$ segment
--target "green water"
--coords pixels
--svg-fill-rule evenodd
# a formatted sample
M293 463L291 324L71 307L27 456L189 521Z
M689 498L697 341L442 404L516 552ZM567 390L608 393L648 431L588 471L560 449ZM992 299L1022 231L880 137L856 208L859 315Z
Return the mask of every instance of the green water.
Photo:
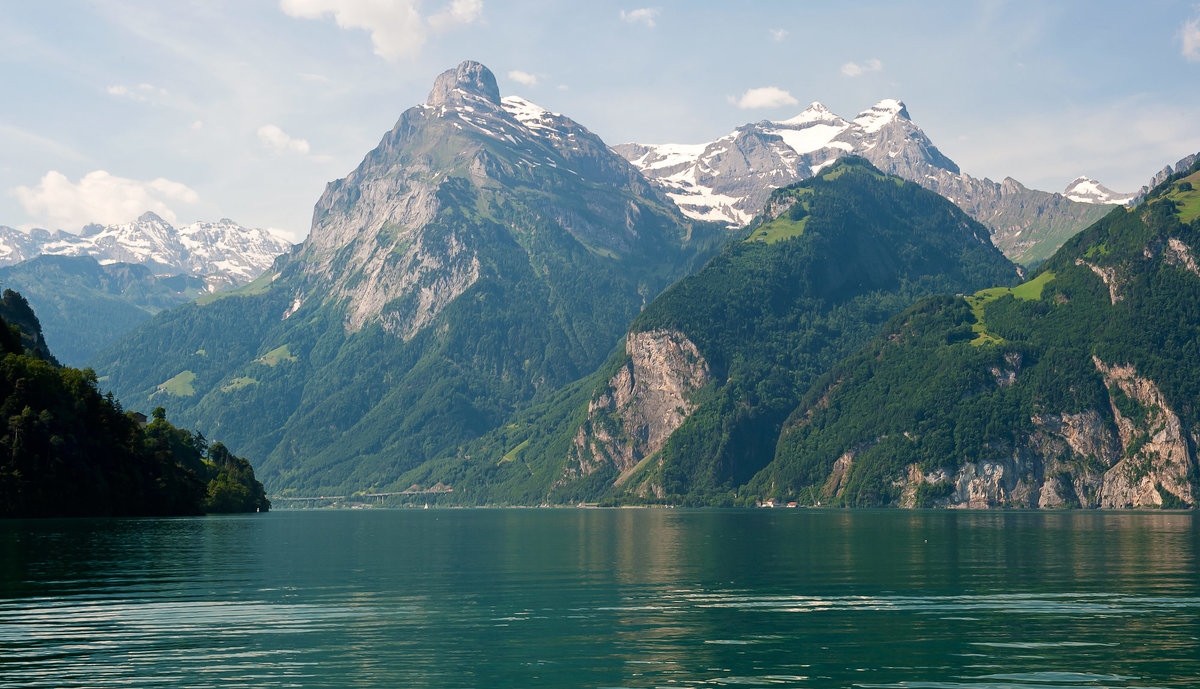
M293 511L232 518L0 522L0 687L693 687L706 686L1003 688L1124 687L1200 687L1200 521L1190 514L998 513L773 510L741 511L626 510Z

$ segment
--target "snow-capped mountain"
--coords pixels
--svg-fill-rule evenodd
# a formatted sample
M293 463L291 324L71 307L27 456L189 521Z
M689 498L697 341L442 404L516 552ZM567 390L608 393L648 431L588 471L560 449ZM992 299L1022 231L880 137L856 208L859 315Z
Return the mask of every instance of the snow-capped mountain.
M90 256L102 264L125 263L145 265L159 275L187 275L202 278L212 291L249 282L268 268L276 257L291 248L291 244L263 230L247 228L227 219L211 222L197 222L177 228L152 213L146 213L133 222L104 226L94 224L84 227L80 234L39 230L25 232L0 226L0 266L15 264L39 255Z
M613 147L666 193L690 217L737 226L745 225L758 213L772 190L808 178L843 155L852 154L864 157L881 170L909 179L950 199L993 231L993 242L1010 257L1022 262L1043 259L1072 234L1107 212L1107 207L1073 201L1059 194L1030 190L1011 178L999 183L967 176L912 122L904 102L886 98L848 121L816 101L792 119L749 123L712 142L692 145L623 144Z
M686 214L694 218L741 226L753 219L773 189L805 179L847 153L862 155L881 146L887 150L889 160L915 154L924 163L955 172L958 166L941 154L916 126L905 127L903 123L910 123L905 105L897 100L884 100L848 121L816 101L792 119L747 124L713 142L695 145L658 145L622 144L613 148L661 186Z
M1137 195L1133 193L1125 194L1113 191L1097 181L1085 176L1081 176L1070 182L1062 194L1070 200L1083 203L1129 205Z

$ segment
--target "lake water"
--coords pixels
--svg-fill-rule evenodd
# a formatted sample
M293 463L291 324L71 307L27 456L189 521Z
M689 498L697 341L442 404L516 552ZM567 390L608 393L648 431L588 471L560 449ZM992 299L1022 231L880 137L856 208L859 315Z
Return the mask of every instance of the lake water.
M769 510L366 510L277 512L263 515L188 519L0 521L0 687L886 687L929 688L1200 687L1200 525L1193 514L1025 513Z

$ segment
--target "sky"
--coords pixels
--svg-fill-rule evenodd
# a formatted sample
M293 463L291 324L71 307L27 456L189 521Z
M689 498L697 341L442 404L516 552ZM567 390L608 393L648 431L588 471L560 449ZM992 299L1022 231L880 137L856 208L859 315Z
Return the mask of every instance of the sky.
M1088 175L1118 191L1135 191L1164 166L1200 149L1200 3L1175 1L861 0L852 4L795 0L743 2L637 0L633 2L534 0L44 0L0 4L0 225L78 231L86 222L122 223L150 210L177 224L226 217L301 241L324 186L354 169L405 109L424 101L437 74L471 58L493 70L503 95L516 94L576 120L610 143L699 143L717 138L750 121L787 119L815 100L848 119L883 98L903 99L914 122L966 173L999 181L1008 175L1031 187L1061 192L1075 176Z

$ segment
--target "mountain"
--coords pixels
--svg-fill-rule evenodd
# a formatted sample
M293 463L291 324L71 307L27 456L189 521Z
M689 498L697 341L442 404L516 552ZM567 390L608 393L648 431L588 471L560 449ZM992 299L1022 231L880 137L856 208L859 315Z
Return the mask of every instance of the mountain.
M37 229L27 232L0 226L0 285L24 293L43 320L47 339L67 364L82 365L99 350L157 312L210 293L248 283L268 269L276 257L290 249L291 244L263 230L246 228L226 218L215 222L196 222L177 229L153 213L145 213L134 222L105 226L90 224L78 234Z
M45 345L38 318L22 295L7 289L0 298L0 412L0 518L67 516L158 516L269 510L270 504L249 463L218 443L210 445L202 436L172 426L159 408L153 421L124 412L113 396L100 394L94 372L59 366Z
M839 364L811 389L786 423L773 462L748 484L746 493L810 503L875 506L1172 508L1194 506L1200 483L1196 452L1200 439L1200 370L1196 366L1200 336L1200 160L1168 176L1135 208L1118 208L1070 240L1023 285L928 299L893 320L868 347Z
M207 292L208 286L202 278L185 275L158 276L146 265L123 263L100 264L92 255L70 256L45 254L0 269L0 286L22 292L41 316L45 339L65 364L82 366L103 347L160 311L191 300Z
M4 320L3 335L10 335L8 328L16 328L18 337L7 349L57 366L58 362L51 353L42 332L40 322L24 296L6 288L0 298L0 317Z
M1139 191L1131 203L1139 203L1143 201L1151 190L1156 188L1172 176L1185 171L1191 168L1197 160L1200 160L1200 152L1186 156L1177 162L1174 166L1168 165L1152 177L1148 184Z
M780 426L815 379L870 338L885 321L921 297L944 291L973 291L985 285L1016 280L1018 271L990 242L988 230L945 199L899 177L884 175L862 158L843 157L805 181L772 192L763 214L697 273L680 281L650 303L629 328L623 347L589 377L475 443L465 446L454 459L430 464L405 475L404 482L424 487L439 483L457 485L456 500L484 503L510 501L520 503L648 500L700 505L731 499L737 488L772 460Z
M12 265L41 255L90 256L102 264L123 263L144 265L158 275L186 275L203 279L209 292L247 283L265 271L276 257L290 249L291 244L263 230L246 228L228 219L212 222L197 222L176 228L149 211L133 222L104 226L93 224L84 227L79 234L36 229L28 233L0 225L0 266Z
M1071 182L1063 192L1063 196L1070 200L1082 203L1127 205L1135 199L1136 194L1124 194L1112 191L1097 181L1085 176L1080 176Z
M915 182L946 197L991 230L993 242L1010 258L1025 265L1043 260L1073 234L1108 212L1109 207L1070 200L1061 195L1029 189L1009 177L999 183L970 177L940 151L911 119L904 102L887 98L848 121L815 102L791 120L750 123L713 142L694 145L623 144L614 147L666 193L690 217L720 222L738 227L746 225L761 208L773 189L810 177L840 157L851 154L864 157L881 170Z
M438 76L426 103L410 108L350 175L329 184L316 205L309 239L249 285L159 314L94 359L107 384L134 408L162 405L187 423L235 443L255 459L259 474L273 490L311 495L358 489L391 490L401 473L469 441L602 363L632 318L659 292L714 252L723 236L719 228L688 220L631 165L580 124L516 97L501 98L494 77L483 65L468 61Z

